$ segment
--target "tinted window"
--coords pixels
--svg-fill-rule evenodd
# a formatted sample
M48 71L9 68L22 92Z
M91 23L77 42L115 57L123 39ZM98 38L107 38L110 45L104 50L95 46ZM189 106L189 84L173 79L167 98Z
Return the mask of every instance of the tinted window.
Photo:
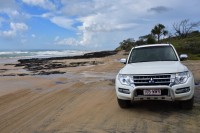
M137 48L133 49L129 59L129 63L145 62L160 61L177 61L178 59L172 47L170 46L156 46L152 47L147 47Z

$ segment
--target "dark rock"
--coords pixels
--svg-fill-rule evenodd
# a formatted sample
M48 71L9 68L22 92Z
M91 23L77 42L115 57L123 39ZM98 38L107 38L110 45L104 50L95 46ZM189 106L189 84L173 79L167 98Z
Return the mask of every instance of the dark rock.
M74 62L70 63L70 67L84 66L89 65L94 65L103 64L103 62L93 61L88 61L84 62Z
M116 54L118 52L112 51L100 51L102 52L97 52L87 53L83 55L76 56L60 57L42 58L23 59L18 60L19 63L14 66L17 67L23 67L28 71L30 71L35 74L32 75L43 75L58 74L62 74L66 72L62 72L56 71L47 72L44 70L49 70L61 68L74 67L80 66L93 65L102 64L103 62L94 61L78 62L71 62L70 64L66 64L62 62L53 62L54 60L59 61L57 60L72 59L82 59L95 58L99 58L108 56ZM21 76L25 76L23 73Z
M28 74L16 74L19 76L26 76L30 74Z
M87 53L83 55L74 56L60 57L43 58L39 58L25 59L21 59L17 61L20 62L17 66L20 66L20 64L25 64L34 63L39 65L42 64L46 63L51 60L56 60L71 59L81 59L96 58L100 58L113 55L117 54L117 52L115 51L99 51L101 52L97 52Z
M70 65L71 67L84 66L88 63L90 62L71 62Z
M48 64L44 65L44 69L53 69L62 68L66 68L68 66L66 65L53 63L50 64Z
M4 64L4 66L10 66L8 65L12 66L15 66L15 64Z
M0 71L7 71L9 69L0 69Z
M1 75L4 76L16 76L16 74L4 74L6 75Z
M66 84L64 82L58 81L54 83L58 84Z
M66 72L55 71L45 72L47 71L42 71L37 74L38 75L44 75L57 74L64 74Z

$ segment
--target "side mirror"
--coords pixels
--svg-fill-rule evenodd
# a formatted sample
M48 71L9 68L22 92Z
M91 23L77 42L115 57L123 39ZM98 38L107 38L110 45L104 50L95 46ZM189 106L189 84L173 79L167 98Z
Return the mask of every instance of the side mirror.
M188 56L187 54L181 54L180 56L180 60L183 61L183 60L187 60Z
M123 59L120 59L120 62L124 64L126 64L127 60L125 58L121 58Z

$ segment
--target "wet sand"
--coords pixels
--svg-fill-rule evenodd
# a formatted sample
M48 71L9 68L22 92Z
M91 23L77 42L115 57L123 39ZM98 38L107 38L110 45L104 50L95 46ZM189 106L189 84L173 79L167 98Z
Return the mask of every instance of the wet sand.
M179 108L177 103L166 102L162 101L147 101L134 103L130 109L121 109L117 104L114 86L114 79L116 74L123 65L118 62L119 58L125 57L122 53L110 56L109 57L89 59L91 61L98 61L104 63L76 67L60 68L55 70L60 71L67 72L63 74L41 75L32 76L30 72L23 69L23 67L14 67L14 65L10 65L6 66L0 65L0 75L6 75L14 74L16 76L0 76L0 132L5 133L15 132L26 133L52 133L56 132L61 133L70 133L74 132L93 133L137 132L151 132L149 133L161 132L165 133L172 132L177 132L186 133L190 132L195 133L199 132L200 128L200 87L197 87L195 93L195 102L193 110L184 110ZM195 77L196 82L199 83L200 79L200 61L185 61L184 63L191 69ZM80 62L88 60L88 59L82 59L72 60L68 59L61 62ZM29 75L21 76L16 74L26 73Z

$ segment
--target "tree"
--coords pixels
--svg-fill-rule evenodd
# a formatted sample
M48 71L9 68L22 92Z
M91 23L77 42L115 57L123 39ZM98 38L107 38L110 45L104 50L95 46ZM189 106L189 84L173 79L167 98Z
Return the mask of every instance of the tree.
M131 50L132 47L135 46L135 40L133 38L129 38L125 40L124 39L121 43L120 41L120 45L117 49L116 47L116 51L123 50L127 51Z
M169 33L167 32L169 31L165 30L165 26L161 24L159 24L155 26L151 31L152 34L157 37L157 41L160 42L160 38L162 35L165 36Z
M145 44L155 44L156 43L155 36L151 34L147 34L149 35L141 36L140 35L139 39L144 41L145 42L147 43Z
M153 36L149 36L147 39L147 44L155 44L156 42L155 38Z
M144 39L140 39L135 42L135 46L143 45L146 44L146 41L142 40Z
M173 27L175 31L175 35L180 38L182 39L187 37L189 33L191 33L194 29L199 27L200 25L200 21L198 22L193 22L189 23L189 19L186 19L181 21L177 23L175 23L174 22Z

